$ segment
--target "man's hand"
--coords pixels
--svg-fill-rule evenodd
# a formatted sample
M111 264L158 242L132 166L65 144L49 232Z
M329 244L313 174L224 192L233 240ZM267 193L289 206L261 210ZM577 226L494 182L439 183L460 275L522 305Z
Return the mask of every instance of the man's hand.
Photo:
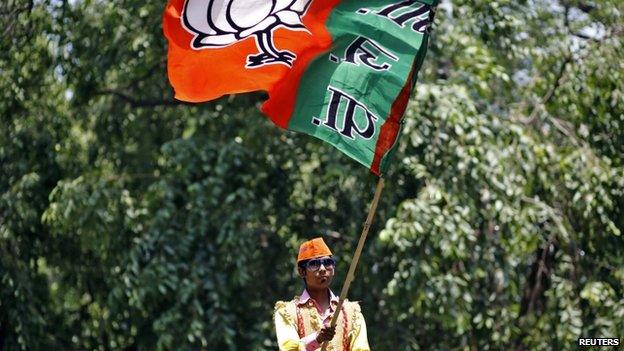
M328 326L324 326L318 333L317 338L316 336L316 341L321 344L324 342L332 340L335 334L335 325L334 327Z

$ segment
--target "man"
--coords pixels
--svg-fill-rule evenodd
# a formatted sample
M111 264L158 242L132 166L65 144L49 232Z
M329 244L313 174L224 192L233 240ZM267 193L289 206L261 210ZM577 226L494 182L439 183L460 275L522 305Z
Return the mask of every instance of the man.
M368 343L365 322L358 303L345 300L339 315L337 324L333 329L329 325L338 303L339 299L329 288L333 278L336 263L329 248L321 238L316 238L301 244L297 260L298 273L303 279L305 288L300 296L295 296L293 300L287 302L279 301L275 304L274 320L279 349L281 351L311 351L320 349L322 342L329 342L326 351L370 351Z

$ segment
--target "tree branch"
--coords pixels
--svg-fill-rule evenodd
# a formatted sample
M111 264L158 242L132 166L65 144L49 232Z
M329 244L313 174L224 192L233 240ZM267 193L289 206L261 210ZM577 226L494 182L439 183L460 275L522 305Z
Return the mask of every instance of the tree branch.
M600 39L578 32L574 32L570 34L581 39L594 41L599 43L603 41L605 39Z
M0 12L0 17L4 17L8 19L4 27L2 36L7 37L12 32L16 25L19 19L19 15L22 13L30 14L34 6L34 0L29 0L25 6L11 9L11 10L3 8Z
M535 119L540 111L553 97L557 89L561 86L564 81L565 75L565 71L567 67L572 61L571 55L567 55L563 62L561 64L558 70L554 80L553 84L539 102L535 103L531 112L528 118L521 121L526 124L531 124Z
M103 90L94 92L94 96L105 95L112 95L124 101L133 107L149 107L170 106L189 105L193 104L173 99L169 100L159 99L137 99L131 96L126 94L119 91L108 89Z
M550 251L554 252L554 235L550 235L547 245L542 249L541 256L537 264L537 270L534 283L528 297L529 297L528 304L526 308L526 314L529 314L535 307L537 300L538 296L542 294L545 290L545 286L544 282L548 278L544 276L550 273L550 268L547 264L547 256Z
M128 89L137 88L139 84L149 77L153 75L157 69L162 68L160 67L166 63L166 56L164 56L164 57L147 70L144 74L140 76L135 79L124 88L124 89Z

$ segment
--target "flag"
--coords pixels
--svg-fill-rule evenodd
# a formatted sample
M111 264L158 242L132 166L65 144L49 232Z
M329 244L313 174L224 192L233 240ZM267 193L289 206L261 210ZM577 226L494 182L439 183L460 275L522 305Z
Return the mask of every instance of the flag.
M399 137L405 110L426 51L429 27L437 0L265 0L171 0L165 12L165 33L169 41L169 77L179 99L189 101L206 101L225 94L257 90L268 90L269 98L261 109L274 123L283 128L312 135L334 146L378 175L385 173Z

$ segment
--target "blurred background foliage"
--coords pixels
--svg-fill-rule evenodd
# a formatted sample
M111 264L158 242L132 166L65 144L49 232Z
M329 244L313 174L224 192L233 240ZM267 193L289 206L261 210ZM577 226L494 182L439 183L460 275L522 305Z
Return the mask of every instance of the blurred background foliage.
M0 350L275 350L276 346L272 324L273 302L296 295L302 287L293 267L299 242L322 234L340 259L334 290L342 284L376 182L372 175L337 151L309 137L279 130L257 112L264 94L231 96L199 106L174 101L166 77L166 44L160 29L164 3L132 0L6 0L0 8ZM573 350L578 337L621 337L624 329L624 31L624 3L616 0L457 1L440 3L430 50L409 109L404 133L350 297L362 303L373 350Z

